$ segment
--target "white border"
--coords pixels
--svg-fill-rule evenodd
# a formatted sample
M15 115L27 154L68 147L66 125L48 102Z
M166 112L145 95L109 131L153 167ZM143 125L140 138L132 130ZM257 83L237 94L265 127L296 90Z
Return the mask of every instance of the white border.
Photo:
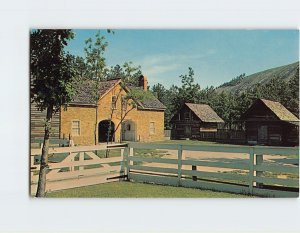
M61 199L33 200L28 197L28 160L29 110L28 75L29 28L176 28L180 29L191 28L245 28L249 29L266 28L299 28L300 22L300 8L299 1L295 0L276 1L270 0L249 0L245 1L231 0L222 1L214 0L204 1L188 0L184 1L176 0L153 0L149 1L131 0L107 0L103 1L93 0L81 1L63 0L41 1L34 0L28 1L12 1L1 2L0 20L1 24L0 46L1 88L0 94L1 108L0 120L1 124L0 136L2 165L0 171L1 182L0 189L0 232L155 232L300 232L299 209L300 211L299 199L257 199L253 200L227 199L114 199Z

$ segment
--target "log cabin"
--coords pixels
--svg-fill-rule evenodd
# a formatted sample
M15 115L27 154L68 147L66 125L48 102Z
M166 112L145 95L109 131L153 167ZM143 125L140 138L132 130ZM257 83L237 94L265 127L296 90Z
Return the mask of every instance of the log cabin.
M245 122L246 138L248 144L268 145L289 146L295 146L299 144L299 119L295 116L279 102L263 99L257 99L241 117L241 120Z
M220 124L224 124L224 122L210 106L205 104L201 104L185 103L173 117L171 118L170 122L172 126L171 137L173 139L196 139L207 140L214 139L217 132L218 127Z

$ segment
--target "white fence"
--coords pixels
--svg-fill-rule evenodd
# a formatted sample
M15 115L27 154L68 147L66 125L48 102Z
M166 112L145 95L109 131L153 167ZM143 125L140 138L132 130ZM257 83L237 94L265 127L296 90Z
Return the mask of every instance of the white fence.
M71 147L49 148L49 171L46 176L46 192L84 186L91 185L113 181L120 180L124 174L123 157L124 145L107 146L103 145L91 146ZM31 185L31 195L36 193L38 178L38 174L40 166L37 161L41 154L41 149L31 149L31 177L30 181ZM106 154L106 150L110 150L109 154L115 156L108 158L101 158L95 153L102 152L102 156ZM53 159L62 160L58 162L53 161Z
M49 171L47 175L46 191L52 191L122 180L126 177L131 181L187 187L197 188L270 197L298 197L299 193L299 148L294 148L247 146L218 146L196 145L155 144L145 143L131 143L129 144L88 146L53 148L49 148ZM41 149L31 149L31 193L35 194L37 186L39 166L35 158L41 154ZM172 151L176 154L172 157L159 157L155 158L150 153L160 150ZM224 153L224 159L216 159L210 160L203 158L203 153ZM149 156L145 157L134 153L140 150L145 151L150 150ZM225 154L232 155L238 154L242 159L229 160ZM103 158L106 150L110 150L110 158ZM189 158L188 153L194 153L197 157ZM102 153L101 157L98 152Z
M208 189L212 190L263 196L270 197L298 197L299 193L299 148L261 147L257 146L253 147L245 146L215 146L156 144L129 143L129 148L125 150L125 154L128 179L132 181L197 188ZM193 159L185 159L183 156L183 151L187 152L209 152L237 154L244 154L244 159L238 162L210 161L201 158ZM135 149L148 149L177 150L177 158L148 158L133 155ZM267 163L264 159L264 155L273 156L277 155L286 156L295 156L291 159L285 158L283 163L274 161ZM201 171L208 167L229 169L230 173ZM272 175L274 174L283 174L284 178ZM234 173L237 171L242 171L242 173ZM271 173L271 177L266 176Z

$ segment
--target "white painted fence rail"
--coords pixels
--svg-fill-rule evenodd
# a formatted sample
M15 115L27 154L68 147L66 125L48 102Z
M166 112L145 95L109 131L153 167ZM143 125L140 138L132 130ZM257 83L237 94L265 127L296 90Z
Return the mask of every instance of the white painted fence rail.
M50 193L52 191L97 184L109 182L123 179L124 173L124 149L127 144L121 144L117 145L113 144L108 146L104 145L89 146L69 147L49 148L49 171L46 176L46 191ZM41 149L32 149L31 152L31 195L36 193L38 178L38 172L40 167L36 160L41 156ZM95 154L95 151L103 151L105 153L106 149L110 151L110 155L114 150L121 150L114 153L121 153L117 156L106 158L101 158ZM51 161L52 158L58 158L61 156L65 157L59 162Z
M164 144L130 143L124 154L126 161L126 172L129 180L141 182L198 188L237 193L270 197L299 197L299 148L251 146L230 146L184 145ZM238 162L212 161L208 161L200 157L196 159L184 159L183 152L187 153L192 151L201 152L220 152L234 154L244 154L244 159ZM134 150L145 149L177 150L177 158L156 158L142 157L134 155ZM229 172L214 172L200 171L207 167L233 169ZM283 162L276 162L276 160L264 160L265 155L272 156L279 155L283 157ZM296 157L292 159L284 157L293 155L292 156ZM264 173L269 172L269 177ZM243 171L240 173L234 173L237 171ZM285 178L276 177L281 175Z

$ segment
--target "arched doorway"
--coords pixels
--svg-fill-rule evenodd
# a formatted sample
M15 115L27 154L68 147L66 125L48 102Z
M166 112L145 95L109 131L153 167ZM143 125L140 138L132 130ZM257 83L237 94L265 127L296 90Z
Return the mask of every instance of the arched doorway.
M114 141L114 137L115 125L112 121L108 120L104 120L100 122L99 121L98 128L98 142L107 142L107 139L109 135L109 142ZM110 131L109 129L110 126Z
M131 120L127 120L122 123L122 141L136 141L136 124Z

